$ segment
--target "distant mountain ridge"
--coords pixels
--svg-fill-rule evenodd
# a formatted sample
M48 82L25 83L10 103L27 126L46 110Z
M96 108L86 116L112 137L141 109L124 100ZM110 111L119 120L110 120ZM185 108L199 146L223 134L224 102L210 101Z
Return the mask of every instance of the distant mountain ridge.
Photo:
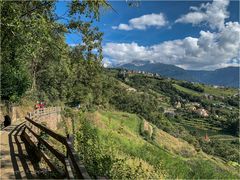
M151 63L147 61L135 61L132 63L128 63L117 67L120 67L131 70L138 70L150 72L155 73L157 73L163 76L169 77L180 80L185 80L194 82L198 82L207 84L223 86L230 87L234 87L239 88L239 67L229 67L218 69L213 71L199 70L185 70L181 68L174 65L165 64L161 63Z

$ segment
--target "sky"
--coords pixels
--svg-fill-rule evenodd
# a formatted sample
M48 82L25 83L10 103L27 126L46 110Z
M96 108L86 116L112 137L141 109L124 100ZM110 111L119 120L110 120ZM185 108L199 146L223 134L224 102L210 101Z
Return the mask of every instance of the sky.
M130 63L137 61L149 61L153 63L158 63L172 64L185 69L198 70L213 70L229 66L239 66L240 56L240 45L239 2L227 0L201 1L175 1L171 0L165 1L146 1L140 0L138 6L130 7L126 1L108 1L114 9L101 10L101 16L100 21L95 23L104 34L102 43L104 56L103 62L107 66ZM66 34L66 42L71 46L81 43L81 39L79 35L75 34ZM67 2L61 1L57 3L56 13L63 16L67 10Z

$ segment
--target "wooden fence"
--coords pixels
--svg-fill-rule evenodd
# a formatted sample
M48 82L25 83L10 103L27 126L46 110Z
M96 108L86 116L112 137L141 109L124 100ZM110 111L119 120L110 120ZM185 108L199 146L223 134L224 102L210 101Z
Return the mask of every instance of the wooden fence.
M70 179L91 179L87 172L84 166L80 161L74 149L73 144L73 136L68 136L66 137L56 133L50 129L43 125L38 122L38 119L53 113L60 113L61 109L60 107L53 107L51 108L47 108L40 110L36 110L31 113L28 113L28 116L24 118L27 120L24 126L22 137L25 141L28 146L33 150L39 159L43 158L51 170L53 172L57 174L57 176L62 178L66 177ZM59 160L65 168L64 172L55 165L47 155L39 146L40 144L44 146L47 150ZM53 147L46 139L42 138L41 133L43 133L48 136L52 138L65 147L65 153L60 151L59 149Z
M46 116L51 114L60 113L61 111L61 107L51 107L47 108L39 109L32 111L34 112L29 112L28 114L28 118L32 119L36 119L36 120L43 116Z

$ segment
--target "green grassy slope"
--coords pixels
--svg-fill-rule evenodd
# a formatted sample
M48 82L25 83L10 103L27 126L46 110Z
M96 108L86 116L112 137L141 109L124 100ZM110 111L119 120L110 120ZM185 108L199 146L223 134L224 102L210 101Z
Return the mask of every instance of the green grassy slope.
M180 91L181 91L188 94L195 96L200 96L204 94L202 93L200 93L195 91L181 86L177 84L173 84L174 87Z
M160 130L157 130L157 140L151 141L146 141L140 134L140 126L142 121L139 117L134 114L127 113L114 111L115 112L105 111L99 111L89 116L94 125L97 127L102 145L108 145L111 141L111 147L116 150L114 152L120 157L127 157L135 161L139 161L143 163L146 167L150 168L160 167L162 173L160 177L165 178L234 178L238 177L229 171L225 169L231 169L224 164L224 169L211 161L209 156L205 157L198 153L192 157L186 158L180 155L175 154L175 152L170 152L169 149L172 149L174 145L184 144L183 148L184 147L186 151L190 148L192 148L192 146Z
M239 90L232 88L215 88L211 86L204 85L203 88L204 86L204 91L209 94L211 94L219 96L231 96L239 92L237 91Z

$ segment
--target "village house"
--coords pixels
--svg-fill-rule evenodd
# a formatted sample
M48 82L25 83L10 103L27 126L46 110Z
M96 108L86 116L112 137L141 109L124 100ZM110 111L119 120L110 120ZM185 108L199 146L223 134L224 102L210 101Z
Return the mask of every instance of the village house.
M201 105L202 104L195 102L194 102L189 104L193 105L191 106L200 107Z
M208 117L209 115L207 111L208 110L203 109L205 108L199 108L201 109L197 109L195 112L199 115L203 117Z
M190 103L186 103L185 106L186 109L191 108L192 110L194 106L195 108L196 109L201 107L201 104L196 102L192 102Z
M205 93L204 96L204 98L211 100L213 100L213 96Z
M166 116L173 117L176 115L175 110L177 109L171 108L166 108L168 109L164 109L164 113Z
M196 109L196 107L194 106L189 106L185 108L190 111L195 111Z
M121 74L125 74L124 75L127 73L128 74L144 74L151 77L159 77L161 76L157 73L145 72L146 71L136 70L121 70Z
M223 100L226 98L223 96L219 96L220 99Z
M138 91L134 88L130 87L126 89L128 92L134 92Z
M181 108L181 102L177 101L177 103L176 101L174 107L177 109Z

